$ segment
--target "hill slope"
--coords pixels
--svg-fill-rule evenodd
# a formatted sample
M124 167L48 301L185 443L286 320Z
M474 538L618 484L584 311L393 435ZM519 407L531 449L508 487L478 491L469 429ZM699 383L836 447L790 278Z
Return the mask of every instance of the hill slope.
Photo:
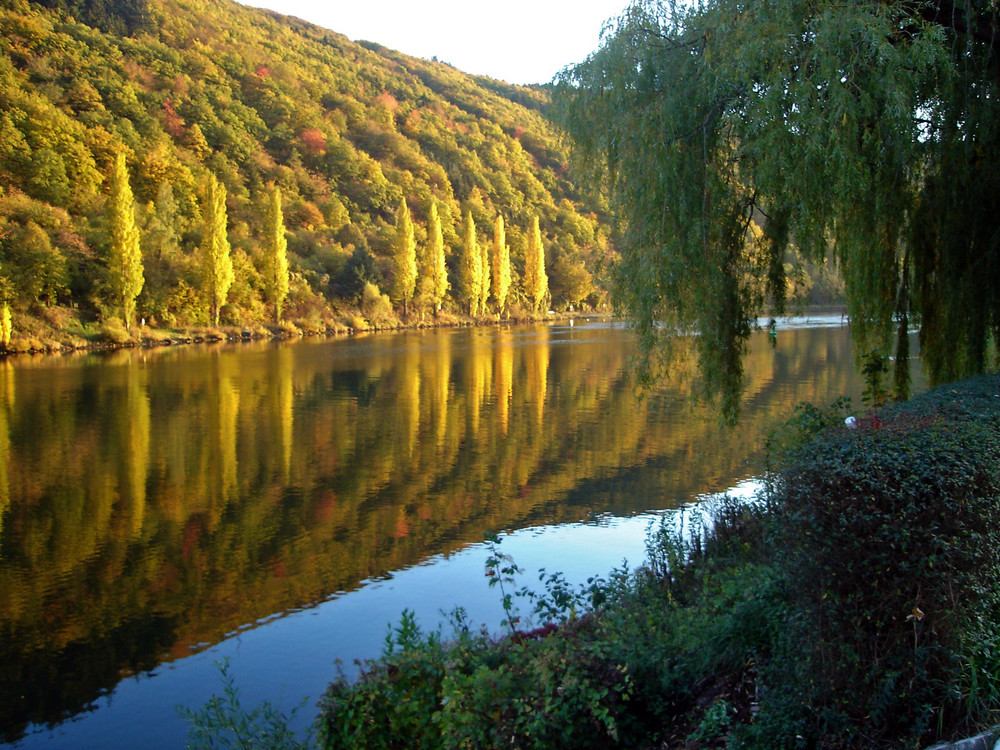
M426 245L429 207L435 201L442 220L453 291L444 304L457 306L457 259L463 215L471 210L483 244L491 241L495 216L505 216L517 294L531 216L540 216L553 304L562 307L601 295L590 273L608 256L606 229L568 179L567 153L543 115L548 93L464 74L445 64L412 58L370 43L361 44L298 20L220 0L120 0L110 3L53 0L54 8L19 0L3 0L0 17L0 284L17 322L57 305L78 307L84 315L109 317L105 260L109 245L106 198L114 156L124 150L137 206L146 279L135 314L160 325L200 325L209 319L202 289L201 206L210 172L225 185L235 278L223 321L246 326L268 319L260 246L267 188L276 184L283 192L291 272L286 317L319 320L356 301L368 279L386 291L392 276L391 252L397 207L404 198L413 214L418 251Z

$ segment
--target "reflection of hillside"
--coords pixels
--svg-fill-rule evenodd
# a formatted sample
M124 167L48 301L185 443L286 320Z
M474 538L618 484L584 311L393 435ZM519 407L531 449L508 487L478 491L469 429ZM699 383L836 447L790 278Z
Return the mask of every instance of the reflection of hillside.
M735 430L722 429L710 413L689 406L688 395L669 388L638 402L623 372L633 351L629 336L620 330L539 328L501 330L434 331L342 341L147 355L124 351L96 366L32 367L31 377L18 379L16 408L6 401L8 505L0 531L0 699L18 709L9 736L26 720L55 720L65 711L79 710L130 670L149 668L168 651L176 657L257 618L317 601L369 578L482 538L483 531L666 507L745 477L765 425L796 403L856 391L846 331L784 331L776 354L763 347L747 360L747 419Z
M14 379L10 362L4 361L0 363L0 531L2 531L4 514L9 504L8 467L10 452L9 413L14 407L15 398L14 393Z

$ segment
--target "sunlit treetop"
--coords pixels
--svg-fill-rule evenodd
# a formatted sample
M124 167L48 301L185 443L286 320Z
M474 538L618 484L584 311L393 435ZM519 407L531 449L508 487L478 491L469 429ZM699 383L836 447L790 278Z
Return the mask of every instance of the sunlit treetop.
M844 277L855 351L859 362L886 363L897 329L919 322L921 351L933 382L950 380L987 369L989 345L1000 331L1000 204L1000 173L995 168L998 152L996 14L987 3L835 2L709 0L694 6L639 1L610 27L597 53L562 76L558 92L562 120L613 206L622 259L617 269L617 297L635 319L642 343L646 377L654 377L669 366L675 331L699 331L695 348L707 395L719 400L724 416L736 418L743 379L742 359L759 313L784 308L784 257L791 244L809 259L835 258ZM906 365L905 336L896 362ZM905 394L905 371L901 369L896 386Z

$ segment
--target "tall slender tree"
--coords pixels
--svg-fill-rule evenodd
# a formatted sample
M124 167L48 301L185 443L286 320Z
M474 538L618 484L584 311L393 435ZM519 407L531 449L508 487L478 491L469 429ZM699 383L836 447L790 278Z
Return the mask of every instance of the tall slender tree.
M9 347L12 333L12 319L8 296L8 283L6 278L0 275L0 344L5 348Z
M431 282L431 297L436 315L449 287L442 227L437 208L436 202L431 202L428 231L430 241L429 250L429 275Z
M494 235L492 249L492 294L497 307L498 314L502 317L506 315L506 303L511 281L510 252L509 247L506 243L504 221L502 215L498 215L494 224Z
M136 224L134 198L129 182L124 153L118 153L111 174L108 207L110 231L110 245L107 259L109 288L112 304L120 315L127 330L131 330L131 323L135 308L135 301L143 286L144 280L139 230Z
M266 292L274 306L274 319L276 324L280 323L282 307L289 290L289 274L287 254L287 240L282 208L282 197L280 188L274 185L269 194L264 230L265 270L265 282Z
M209 303L211 317L215 325L219 324L221 306L225 304L229 290L235 278L231 256L227 225L226 192L225 186L220 183L214 174L210 174L206 192L205 203L203 210L203 227L202 248L204 267L205 290Z
M483 243L480 248L480 255L481 261L480 265L481 271L479 290L479 310L481 314L487 313L487 306L491 291L491 243Z
M409 209L404 197L397 211L395 236L393 244L393 263L395 272L390 296L396 302L402 306L403 316L406 317L409 303L413 297L416 286L417 273L416 252L416 245L413 225Z
M12 319L10 307L7 301L0 302L0 342L5 348L9 347L12 334Z
M462 288L462 300L466 303L470 315L478 314L482 273L482 258L479 250L474 219L470 210L466 215L459 274Z
M545 256L537 214L532 220L525 263L524 284L524 295L533 313L537 313L542 302L548 294L548 279L545 268Z

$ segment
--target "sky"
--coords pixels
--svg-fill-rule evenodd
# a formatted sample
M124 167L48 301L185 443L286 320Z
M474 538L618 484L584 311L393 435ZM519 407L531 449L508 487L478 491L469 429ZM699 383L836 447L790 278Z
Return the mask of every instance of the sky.
M545 83L564 67L581 61L599 46L601 28L608 19L618 16L629 3L625 0L509 0L501 3L471 0L262 0L241 0L247 4L270 9L308 21L356 40L369 40L410 55L429 59L434 57L468 73L485 75L516 84Z

